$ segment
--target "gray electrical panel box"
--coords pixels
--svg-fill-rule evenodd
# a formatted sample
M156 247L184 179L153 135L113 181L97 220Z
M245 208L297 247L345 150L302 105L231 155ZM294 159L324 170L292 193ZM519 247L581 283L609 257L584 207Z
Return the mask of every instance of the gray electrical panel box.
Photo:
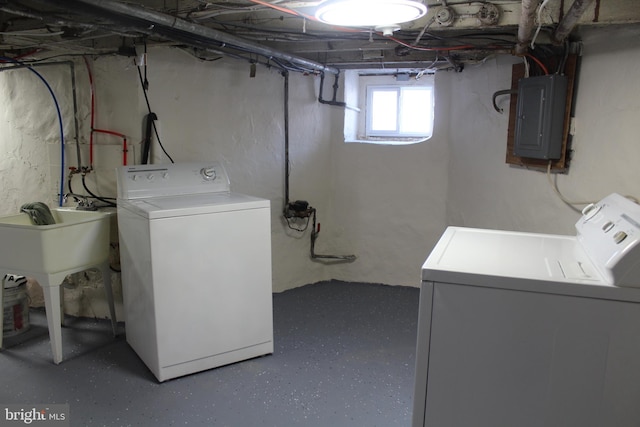
M552 160L561 158L567 90L567 77L556 74L519 79L518 90L514 149L514 155L521 157Z

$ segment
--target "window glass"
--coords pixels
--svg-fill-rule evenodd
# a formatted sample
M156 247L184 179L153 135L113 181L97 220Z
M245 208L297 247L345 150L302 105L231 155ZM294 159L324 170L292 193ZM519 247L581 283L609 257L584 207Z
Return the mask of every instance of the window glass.
M426 136L430 135L433 121L432 117L431 92L431 88L417 88L402 88L400 100L402 114L401 117L402 118L400 130L400 134L408 134Z
M366 136L371 137L387 136L400 137L431 137L433 122L433 99L431 87L373 86L367 86L366 122Z
M371 132L396 132L398 127L398 107L397 98L398 100L397 90L393 89L373 89L371 95L370 107L371 109Z

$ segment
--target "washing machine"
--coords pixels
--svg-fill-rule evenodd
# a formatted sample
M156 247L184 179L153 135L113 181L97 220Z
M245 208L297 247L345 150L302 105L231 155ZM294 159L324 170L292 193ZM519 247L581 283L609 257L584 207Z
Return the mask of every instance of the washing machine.
M576 224L576 235L556 235L458 227L448 227L422 267L413 415L413 427L537 427L541 426L584 427L638 427L640 418L640 206L618 194L613 194L586 208Z
M273 340L270 211L270 201L230 191L229 178L222 163L208 162L126 166L117 168L118 206L117 210L125 319L126 340L160 382L170 379L272 353Z

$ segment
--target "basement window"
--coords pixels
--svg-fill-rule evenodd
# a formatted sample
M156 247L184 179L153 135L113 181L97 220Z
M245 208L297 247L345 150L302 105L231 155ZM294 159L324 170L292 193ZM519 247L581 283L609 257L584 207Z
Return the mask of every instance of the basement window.
M345 74L345 100L346 104L344 132L345 142L353 142L388 145L404 145L417 143L427 140L432 136L434 119L434 98L433 75L422 73L396 70L394 73L374 74L369 70L348 70Z
M431 136L433 123L432 104L432 88L421 86L367 86L366 116L366 137L418 137L427 138Z

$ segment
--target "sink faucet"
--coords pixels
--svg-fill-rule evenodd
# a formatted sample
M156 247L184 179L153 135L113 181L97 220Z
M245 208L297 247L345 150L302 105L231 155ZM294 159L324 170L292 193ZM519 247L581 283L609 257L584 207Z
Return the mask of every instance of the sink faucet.
M76 208L78 210L88 210L90 211L97 210L97 207L93 203L93 201L89 199L89 197L85 195L81 195L73 193L65 193L62 200L66 203L69 197L73 197L73 198L78 204Z

